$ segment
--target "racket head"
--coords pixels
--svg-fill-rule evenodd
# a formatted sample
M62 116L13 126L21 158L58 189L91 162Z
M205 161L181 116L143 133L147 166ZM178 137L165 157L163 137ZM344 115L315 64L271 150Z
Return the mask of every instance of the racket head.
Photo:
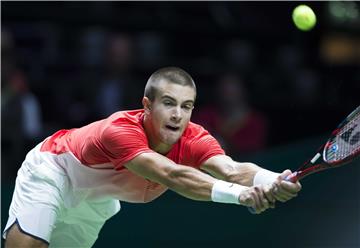
M339 166L343 165L351 161L355 158L360 154L360 105L355 110L346 117L344 121L340 123L338 127L332 133L330 137L326 143L323 150L323 161L327 164L332 167Z
M354 111L345 118L332 133L326 143L320 147L316 155L305 163L286 179L293 182L299 180L300 180L309 175L323 170L333 168L347 164L360 155L360 105Z

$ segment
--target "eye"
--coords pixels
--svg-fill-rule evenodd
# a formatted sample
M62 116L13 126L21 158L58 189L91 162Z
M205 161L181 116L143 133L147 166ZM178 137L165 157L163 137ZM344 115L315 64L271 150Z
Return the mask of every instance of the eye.
M184 104L182 108L186 111L191 111L193 109L193 105L191 104L185 104L185 106Z
M165 106L171 106L174 104L169 100L164 100L163 103Z

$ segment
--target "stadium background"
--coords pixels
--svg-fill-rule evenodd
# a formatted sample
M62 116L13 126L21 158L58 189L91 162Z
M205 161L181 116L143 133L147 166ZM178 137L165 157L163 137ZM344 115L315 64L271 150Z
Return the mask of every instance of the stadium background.
M340 119L359 104L360 80L360 7L358 2L308 2L318 17L317 27L307 33L296 29L291 20L291 10L301 2L49 2L1 2L2 39L1 75L2 99L1 158L2 228L6 221L8 207L17 170L27 151L35 144L58 129L76 127L106 116L107 111L140 107L143 88L149 75L158 68L171 65L182 67L192 75L198 87L198 101L193 115L199 115L202 109L216 108L219 77L229 72L237 72L247 90L247 104L261 113L267 126L266 143L251 151L231 150L232 155L240 161L252 161L270 169L279 171L288 167L293 168L310 156ZM122 211L105 225L95 247L123 246L142 247L217 247L221 246L266 247L288 247L290 243L297 247L360 247L359 179L359 160L354 165L334 171L325 172L303 181L303 189L299 197L259 216L250 215L244 207L194 202L169 192L152 203L140 205L122 203ZM121 99L112 102L108 99Z

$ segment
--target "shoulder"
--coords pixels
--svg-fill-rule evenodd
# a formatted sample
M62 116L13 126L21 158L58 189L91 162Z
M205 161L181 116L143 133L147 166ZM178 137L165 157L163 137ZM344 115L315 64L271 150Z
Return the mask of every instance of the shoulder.
M224 152L217 140L204 128L200 125L190 122L182 138L181 144L181 163L188 165L198 167L205 161L211 157L216 155L220 155L224 154Z
M143 109L140 109L136 110L120 111L114 113L108 117L108 123L111 124L115 124L113 125L124 123L139 124L141 125L143 119L144 111Z
M212 144L218 144L218 142L215 137L214 137L210 134L208 130L207 130L202 126L198 124L191 122L190 122L188 126L183 135L182 140L184 144L188 145L192 145L199 144L197 145Z
M141 108L140 110L120 111L115 113L111 115L105 120L104 124L104 128L116 128L127 127L131 126L135 128L142 128L142 124L144 112Z
M202 126L193 122L189 122L188 126L184 132L183 137L186 138L198 138L209 134L209 132Z
M120 138L125 139L131 137L137 136L141 137L146 135L145 134L142 124L143 114L143 110L134 110L130 111L123 111L117 112L108 117L103 127L102 134L103 139L118 139Z

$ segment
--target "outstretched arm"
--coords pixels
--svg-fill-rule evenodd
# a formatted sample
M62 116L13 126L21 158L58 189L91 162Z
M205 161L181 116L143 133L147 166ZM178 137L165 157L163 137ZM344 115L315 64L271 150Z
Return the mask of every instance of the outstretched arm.
M224 155L218 155L207 160L200 168L217 178L231 182L237 183L243 185L249 186L261 184L266 185L265 190L265 194L270 202L274 202L274 199L284 202L296 196L301 189L301 186L299 182L293 183L282 180L292 172L288 169L281 173L277 173L266 170L253 163L243 163L237 162L228 156Z
M246 163L248 162L241 163L234 161L231 157L224 155L217 155L219 156L214 156L209 159L202 164L200 168L205 171L217 178L231 182L235 182L247 186L252 186L254 177L262 168L252 163Z
M128 169L138 175L150 180L166 186L181 195L194 200L207 201L214 201L228 203L234 203L252 207L255 208L257 213L260 213L269 207L265 198L264 195L262 186L250 187L242 186L237 184L229 183L217 179L197 169L187 166L177 164L158 153L142 153L129 162L125 165Z

